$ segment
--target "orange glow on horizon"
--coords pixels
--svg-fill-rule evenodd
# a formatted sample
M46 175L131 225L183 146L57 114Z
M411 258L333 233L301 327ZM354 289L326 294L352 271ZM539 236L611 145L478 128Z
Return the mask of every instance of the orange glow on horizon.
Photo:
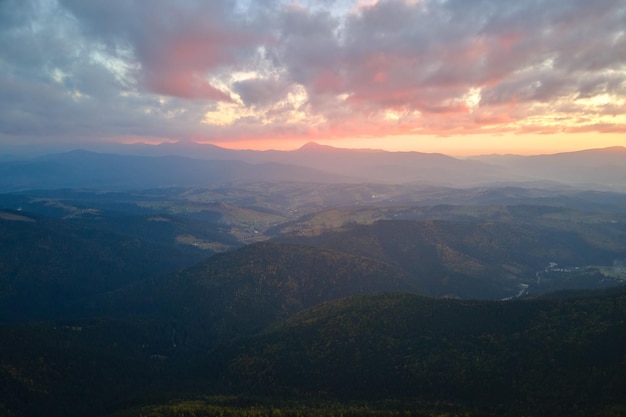
M429 153L442 153L448 155L462 157L489 154L512 154L527 155L550 154L616 146L626 147L626 135L619 133L560 133L556 134L515 134L451 136L451 137L404 135L383 137L359 138L340 138L326 139L320 138L263 140L221 141L205 141L218 146L231 149L248 150L296 150L308 142L313 142L338 148L359 149L380 149L390 151L413 151Z

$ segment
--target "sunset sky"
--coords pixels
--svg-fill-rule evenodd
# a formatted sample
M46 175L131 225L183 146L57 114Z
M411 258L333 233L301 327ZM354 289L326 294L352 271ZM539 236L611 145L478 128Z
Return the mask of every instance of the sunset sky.
M324 0L316 1L246 0L0 0L0 153L2 145L56 143L197 141L233 148L266 149L295 149L310 140L339 147L440 152L456 155L488 153L547 153L626 144L626 0Z

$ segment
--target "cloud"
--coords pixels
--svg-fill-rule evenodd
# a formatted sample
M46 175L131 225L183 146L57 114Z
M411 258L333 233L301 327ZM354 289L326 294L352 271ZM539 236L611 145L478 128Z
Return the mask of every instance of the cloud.
M277 79L268 79L253 78L239 81L233 83L233 89L241 98L247 106L266 106L281 100L285 97L289 90L289 84L283 80Z
M4 137L79 138L154 137L229 141L274 138L364 137L414 134L445 135L514 132L584 131L611 132L626 130L624 116L626 87L626 5L622 0L515 1L511 0L384 0L365 2L343 0L305 1L268 0L257 2L222 0L141 1L5 0L0 3L0 133Z
M78 0L62 0L62 4L78 18L85 33L107 46L109 53L115 56L119 50L130 49L140 66L139 77L145 86L154 93L191 99L230 100L228 93L216 88L206 79L207 75L237 63L238 55L245 55L247 49L252 48L262 41L255 33L249 32L245 25L237 23L232 1L184 1L175 5L165 0L157 0L147 3L118 0L103 2L86 2Z

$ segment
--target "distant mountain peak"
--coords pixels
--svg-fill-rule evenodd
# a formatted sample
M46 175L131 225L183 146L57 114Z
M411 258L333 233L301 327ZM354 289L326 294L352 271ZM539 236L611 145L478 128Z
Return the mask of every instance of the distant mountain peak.
M604 154L619 154L626 153L626 147L620 146L610 146L612 147L597 148L593 148L574 151L556 153L551 155L581 155ZM547 156L545 155L536 155L539 156Z
M339 148L337 148L327 145L323 145L313 141L310 141L298 149L297 151L326 151L335 150Z
M388 153L390 152L379 149L363 148L347 148L335 147L328 145L323 145L312 141L307 143L300 148L295 151L297 152L301 151L318 152L338 152L365 153Z
M626 152L626 147L622 146L611 146L613 147L608 147L600 149L599 150L610 152Z

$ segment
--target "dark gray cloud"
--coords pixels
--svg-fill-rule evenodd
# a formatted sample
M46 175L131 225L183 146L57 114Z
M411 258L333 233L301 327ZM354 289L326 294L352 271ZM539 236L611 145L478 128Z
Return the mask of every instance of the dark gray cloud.
M249 49L262 42L262 36L248 30L243 18L236 15L233 1L195 1L189 0L175 4L166 0L156 0L149 3L119 0L100 2L87 2L79 0L60 0L62 4L78 18L85 33L106 45L108 52L114 56L120 51L129 50L141 66L140 79L148 89L156 93L187 98L203 98L229 101L229 95L205 80L204 76L208 73L237 63L237 59Z
M261 106L270 104L282 100L289 91L289 84L284 81L273 79L254 79L254 78L236 82L233 84L233 90L238 93L244 103L249 106Z
M208 140L217 137L224 141L255 137L341 137L417 133L441 134L549 130L566 124L570 130L625 131L626 61L626 4L621 0L528 0L381 0L374 2L327 0L315 2L202 0L168 1L0 0L0 134L2 138L91 139L137 137Z

